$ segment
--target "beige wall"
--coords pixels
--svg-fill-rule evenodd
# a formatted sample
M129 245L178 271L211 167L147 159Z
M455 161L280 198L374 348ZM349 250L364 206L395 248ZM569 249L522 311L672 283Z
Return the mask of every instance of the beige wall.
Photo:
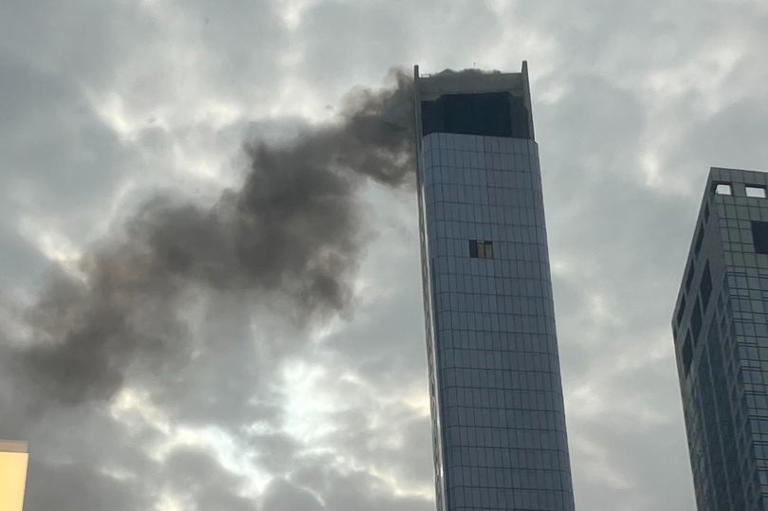
M27 471L28 458L27 445L25 442L10 442L0 440L0 511L22 511Z

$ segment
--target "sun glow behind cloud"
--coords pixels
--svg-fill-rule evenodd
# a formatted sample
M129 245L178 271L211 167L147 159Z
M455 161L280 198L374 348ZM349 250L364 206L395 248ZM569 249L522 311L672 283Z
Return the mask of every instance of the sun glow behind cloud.
M211 454L224 468L233 473L247 478L249 484L247 490L257 496L270 481L270 476L251 462L251 453L246 443L241 439L233 436L214 425L202 426L187 426L174 423L161 408L152 403L147 393L125 387L115 399L111 407L112 416L135 430L148 427L162 433L162 442L151 447L150 453L155 460L162 463L173 451L181 447L190 447L199 448ZM160 507L167 506L171 509L179 503L171 493L161 498Z
M334 411L338 409L327 389L321 385L326 374L326 370L323 366L313 364L303 361L295 361L286 365L282 372L282 382L281 387L287 398L285 405L286 418L285 425L285 431L306 445L310 445L325 434L334 431L333 422L328 420L328 416Z

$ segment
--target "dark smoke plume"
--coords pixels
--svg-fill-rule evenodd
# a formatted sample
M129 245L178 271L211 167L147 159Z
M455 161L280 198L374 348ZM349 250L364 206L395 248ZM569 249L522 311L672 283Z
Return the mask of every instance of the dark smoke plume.
M48 402L73 403L110 398L123 384L127 368L138 361L155 366L162 373L167 356L185 350L186 327L183 317L194 288L254 295L267 300L276 295L291 306L285 317L303 323L345 310L350 301L350 277L354 274L362 242L360 218L355 190L367 178L394 188L412 182L411 119L411 81L402 73L395 73L396 87L379 91L362 90L349 93L338 121L318 127L308 127L294 140L281 146L257 141L245 144L251 167L241 189L225 191L211 209L165 196L146 201L120 231L95 246L80 262L81 279L62 272L47 283L36 305L26 315L33 332L30 343L13 349L14 382L23 387L19 392L34 395Z

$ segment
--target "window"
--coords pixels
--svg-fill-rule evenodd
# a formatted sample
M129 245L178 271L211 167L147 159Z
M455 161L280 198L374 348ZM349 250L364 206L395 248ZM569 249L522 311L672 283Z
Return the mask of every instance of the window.
M493 249L492 242L488 241L469 240L469 247L470 257L474 258L491 259L493 258Z
M684 372L687 377L689 372L693 356L693 349L691 341L691 334L689 330L688 332L683 346L682 353Z
M697 342L702 325L702 315L700 306L697 300L694 306L693 311L691 317L691 325L693 337L693 341L694 347Z
M768 222L762 221L751 221L751 227L755 251L757 253L764 254L768 254Z
M727 183L716 183L714 186L714 191L716 195L732 195L732 192L731 185Z
M678 309L676 320L678 325L679 326L682 320L683 316L685 312L686 304L685 296L681 297L681 301L680 305Z
M690 286L693 280L694 276L695 269L694 266L693 261L691 261L688 267L686 275L685 285L686 291L690 291Z
M694 250L695 248L695 253L697 256L699 252L704 238L704 234L703 227L702 228L701 224L697 230L695 245Z
M710 275L709 263L707 262L702 274L700 285L700 289L701 299L703 306L704 310L706 310L711 293L712 289L711 274Z
M747 197L760 198L766 198L766 188L763 186L755 186L747 185L745 188Z

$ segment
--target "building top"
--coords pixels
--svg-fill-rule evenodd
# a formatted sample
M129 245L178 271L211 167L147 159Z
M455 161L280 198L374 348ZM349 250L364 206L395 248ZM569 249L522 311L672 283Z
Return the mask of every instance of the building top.
M467 69L460 71L445 70L436 74L420 76L419 66L414 66L414 78L417 107L422 135L433 133L451 133L529 139L534 139L527 65L524 60L520 73L487 72L475 69Z
M526 94L528 78L527 73L527 62L523 61L521 72L517 73L503 73L499 71L485 71L477 69L467 69L460 71L455 71L448 69L435 74L419 75L419 66L415 66L415 76L419 85L419 89L422 100L432 100L444 94L462 94L500 92L507 92L522 98Z
M5 452L9 452L28 453L28 443L21 441L15 441L1 440L0 438L0 451Z
M710 215L717 215L717 209L712 207L724 201L731 205L739 204L748 205L750 201L765 200L768 187L768 172L751 170L717 167L711 167L708 175L704 194L701 201L694 234L691 240L681 283L678 289L676 304L672 319L673 331L675 326L685 314L686 307L685 298L688 288L694 277L697 263L696 261L699 250ZM752 191L759 192L753 195Z

